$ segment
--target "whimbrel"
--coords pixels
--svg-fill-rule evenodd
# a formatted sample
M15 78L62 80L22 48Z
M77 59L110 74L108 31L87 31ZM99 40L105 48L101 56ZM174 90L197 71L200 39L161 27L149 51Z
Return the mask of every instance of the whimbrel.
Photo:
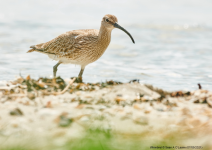
M58 62L53 68L53 72L54 78L56 77L57 67L61 64L65 64L69 63L79 65L81 66L81 70L78 76L78 77L82 78L82 75L86 65L87 65L99 59L103 54L107 48L110 42L111 38L111 31L115 28L121 29L123 31L127 34L128 34L131 39L133 43L135 43L133 38L129 32L122 27L116 22L118 22L117 18L113 15L108 14L103 17L101 24L100 30L92 29L86 29L69 31L65 33L60 35L54 39L48 42L30 46L31 49L27 53L32 52L34 51L46 54L52 59L58 61Z

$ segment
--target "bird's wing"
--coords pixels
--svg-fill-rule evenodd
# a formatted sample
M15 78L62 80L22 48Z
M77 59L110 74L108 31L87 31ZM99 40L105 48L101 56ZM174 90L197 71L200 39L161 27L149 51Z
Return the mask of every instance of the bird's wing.
M66 55L72 52L76 50L74 49L80 49L81 46L88 43L85 42L90 40L88 39L93 36L91 35L96 35L98 32L98 30L92 29L88 29L86 30L79 30L69 31L65 33L60 35L54 39L48 42L35 45L31 46L31 48L33 48L30 52L34 50L40 52L49 54L53 54L61 56Z
M42 53L46 53L55 54L64 53L71 49L73 45L75 42L76 37L79 36L79 33L70 32L66 32L66 33L60 35L52 40L48 42L39 44L34 46L30 47L35 49L36 50L44 52Z

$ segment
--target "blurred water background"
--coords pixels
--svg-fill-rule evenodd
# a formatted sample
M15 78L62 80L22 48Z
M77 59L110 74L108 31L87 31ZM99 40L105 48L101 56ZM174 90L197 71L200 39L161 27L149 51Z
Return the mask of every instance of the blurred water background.
M114 0L92 0L86 1L78 0L76 1L70 0L9 0L5 1L1 0L0 11L0 80L12 80L21 73L22 76L30 75L35 78L42 76L48 77L52 76L52 67L57 63L48 58L48 56L38 53L26 53L30 46L36 44L49 41L64 32L76 29L99 29L102 17L106 14L113 14L117 16L120 25L129 31L135 39L135 44L132 43L130 38L123 32L117 29L113 30L111 44L103 56L97 61L87 66L84 73L84 82L98 82L112 79L117 81L126 82L132 79L140 79L140 83L147 83L170 91L175 90L192 90L197 89L197 83L201 83L204 89L208 89L212 90L212 63L211 59L212 43L212 0L180 0L176 1L172 0ZM61 65L58 69L58 75L64 78L68 78L79 74L80 66L71 65Z

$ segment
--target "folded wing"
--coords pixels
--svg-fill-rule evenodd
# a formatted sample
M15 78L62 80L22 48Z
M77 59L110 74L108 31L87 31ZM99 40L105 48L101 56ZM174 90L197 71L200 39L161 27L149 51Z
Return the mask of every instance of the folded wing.
M80 36L80 33L70 31L60 35L54 39L48 42L35 45L31 46L32 49L27 52L37 51L42 53L51 54L59 55L64 54L71 50L74 44L77 37Z

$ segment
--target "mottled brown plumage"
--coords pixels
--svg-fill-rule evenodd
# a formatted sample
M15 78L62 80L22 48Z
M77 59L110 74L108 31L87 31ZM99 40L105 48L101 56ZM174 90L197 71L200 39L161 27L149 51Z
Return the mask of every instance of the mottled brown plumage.
M123 28L117 24L118 20L117 19L114 15L110 15L108 14L103 17L101 24L100 30L92 29L75 30L66 32L66 33L60 35L54 39L48 42L35 45L34 45L29 48L33 48L27 52L31 52L35 51L46 54L52 59L58 61L58 62L54 67L53 71L54 75L55 78L56 75L57 67L61 64L69 63L74 64L80 65L81 66L81 70L79 76L80 77L82 77L83 71L86 65L95 61L100 58L107 48L110 42L111 38L111 32L114 28L118 28L122 30L128 34L131 38L133 42L135 42L134 41L130 34Z

